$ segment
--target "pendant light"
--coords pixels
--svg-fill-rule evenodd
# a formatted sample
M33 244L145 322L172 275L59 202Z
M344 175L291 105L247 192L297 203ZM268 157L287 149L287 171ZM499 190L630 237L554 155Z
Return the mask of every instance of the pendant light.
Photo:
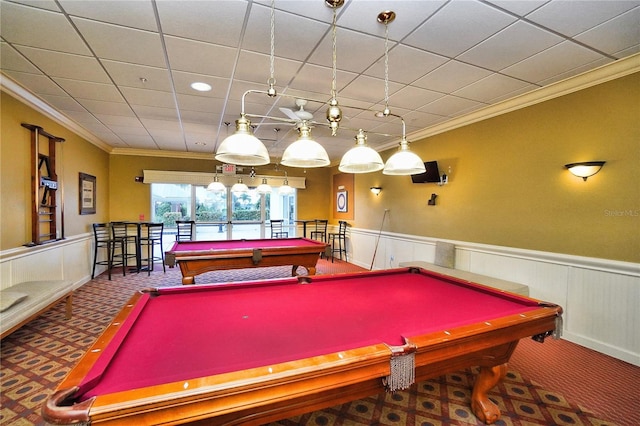
M262 182L256 189L258 193L263 194L271 193L272 192L272 188L269 184L268 186L267 180L266 178L262 178Z
M224 184L220 182L217 173L214 177L214 180L207 186L207 190L213 192L226 192L226 187Z
M365 173L374 172L382 169L384 166L382 159L378 153L366 144L366 135L361 128L355 138L356 140L356 145L347 152L344 155L339 166L339 171L346 173Z
M294 192L293 188L289 185L287 177L287 172L285 172L285 177L283 183L284 184L279 187L278 193L282 195L288 195Z
M249 191L249 189L246 184L243 183L243 179L239 178L237 183L232 186L231 191L234 193L245 193Z
M299 137L297 140L287 147L282 156L281 163L286 166L302 168L308 168L323 167L329 165L330 161L326 150L317 142L311 138L311 131L307 121L303 121L298 127Z
M423 173L426 171L424 164L419 156L409 150L409 144L406 138L406 130L404 120L400 117L391 113L388 104L389 95L388 58L388 24L392 22L396 16L395 12L391 11L383 11L377 16L377 21L385 25L385 106L383 111L375 115L379 117L387 117L391 115L398 117L402 120L402 138L398 151L389 158L384 166L383 174L390 175L409 175Z
M331 99L326 114L327 121L329 122L332 133L332 136L336 136L338 127L342 117L342 112L340 107L336 98L337 94L337 27L336 23L337 19L337 9L343 6L345 0L325 0L325 4L333 9L332 30L332 76Z
M245 95L249 92L245 92L242 97L241 110L241 116L236 122L236 130L233 135L229 136L223 140L216 153L215 158L222 162L239 165L254 166L265 165L270 163L269 153L266 147L258 138L254 136L251 130L251 123L245 114ZM271 50L270 61L270 76L268 80L269 88L267 93L271 98L276 96L274 72L275 14L275 1L271 0L270 31Z

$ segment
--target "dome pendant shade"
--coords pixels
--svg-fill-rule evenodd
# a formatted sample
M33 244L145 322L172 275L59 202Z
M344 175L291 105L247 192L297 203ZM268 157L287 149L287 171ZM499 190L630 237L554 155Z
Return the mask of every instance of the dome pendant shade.
M356 137L356 146L352 148L346 153L344 155L339 166L339 171L346 173L367 173L381 170L384 166L382 159L378 153L366 144L366 136L361 128Z
M207 190L213 192L226 192L226 186L222 183L219 180L218 176L216 174L213 181L208 185Z
M241 116L236 122L236 132L232 135L225 138L219 147L215 156L216 160L226 163L239 165L256 166L269 164L270 160L267 149L261 141L252 134L249 120L245 116Z
M397 152L392 155L387 161L383 170L383 174L390 175L410 175L422 173L426 171L424 164L421 158L410 150L406 139L403 139Z
M304 123L299 129L300 136L297 141L288 146L284 152L280 163L285 166L303 168L308 168L323 167L329 165L330 161L326 150L317 142L311 139L309 127Z
M258 193L263 194L271 193L272 192L272 188L269 184L268 186L267 179L263 177L262 182L256 189Z

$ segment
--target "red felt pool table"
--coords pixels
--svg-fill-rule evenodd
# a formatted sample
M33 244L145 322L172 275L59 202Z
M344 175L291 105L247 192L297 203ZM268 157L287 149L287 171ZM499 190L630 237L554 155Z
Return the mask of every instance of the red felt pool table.
M165 252L165 263L172 268L177 262L183 275L182 284L195 284L195 276L203 273L218 270L259 267L292 265L292 276L296 276L296 271L299 266L305 267L310 275L315 275L317 261L321 253L326 253L329 246L325 243L311 239L301 238L285 238L281 239L254 239L211 241L180 241L175 243L169 251Z
M160 288L136 294L43 406L43 417L49 422L62 424L74 421L89 421L93 424L152 424L202 421L206 424L261 424L394 389L405 388L413 383L471 366L481 366L473 389L471 405L475 414L484 422L495 423L501 412L486 394L506 374L506 365L520 338L534 336L538 341L560 329L561 307L418 269L412 268L327 276L303 277L247 283Z

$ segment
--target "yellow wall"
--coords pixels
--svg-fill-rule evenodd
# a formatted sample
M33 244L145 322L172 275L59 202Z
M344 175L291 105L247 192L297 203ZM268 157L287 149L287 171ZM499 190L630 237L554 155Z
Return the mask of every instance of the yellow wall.
M412 143L411 147L424 161L437 160L441 169L452 168L449 185L412 184L409 177L386 176L380 173L356 175L356 218L354 226L379 230L385 207L391 209L384 229L393 232L634 262L640 262L640 74L636 73L601 85ZM569 173L563 164L589 160L607 160L602 171L585 182ZM372 186L384 187L378 198L368 190ZM427 206L431 193L438 194L436 206ZM383 154L384 160L393 152Z
M140 215L145 215L146 220L151 219L149 185L135 182L135 176L142 176L144 170L161 170L203 172L212 173L216 164L221 164L213 160L181 159L119 155L112 155L110 161L111 181L111 205L110 214L111 220L138 220ZM328 217L330 211L329 202L329 193L330 171L326 168L303 170L287 168L288 175L305 177L306 189L297 191L298 203L298 218L305 218ZM283 167L277 172L272 165L255 168L256 174L265 175L284 176Z
M57 170L59 183L62 182L64 195L64 229L65 237L88 232L92 223L108 220L109 189L108 182L108 154L73 133L67 129L3 92L1 96L0 163L0 181L2 190L0 192L0 249L4 250L18 247L31 241L31 132L20 124L27 123L42 127L46 132L65 139L57 152ZM97 213L93 215L79 215L79 172L90 174L97 177ZM41 142L47 142L47 138L41 138Z

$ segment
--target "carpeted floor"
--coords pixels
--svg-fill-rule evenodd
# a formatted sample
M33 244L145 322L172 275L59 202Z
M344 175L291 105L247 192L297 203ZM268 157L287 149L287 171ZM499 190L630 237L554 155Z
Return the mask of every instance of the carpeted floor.
M103 274L77 290L74 298L74 314L71 320L65 320L63 303L2 340L0 424L22 425L43 424L39 413L41 404L125 303L135 290L152 286L180 285L181 277L179 269L168 269L166 274L157 269L148 278L146 273L122 275L114 274L112 282ZM416 384L409 390L392 394L382 394L277 422L272 425L470 425L480 424L469 408L470 392L475 370L470 369ZM501 408L502 416L497 425L634 425L639 423L637 417L638 391L630 396L631 406L624 407L622 415L615 418L620 410L609 410L616 413L606 421L584 405L566 399L561 389L547 387L529 379L511 368L504 381L493 389L490 396ZM290 272L290 267L277 267L213 272L197 277L197 283L285 277ZM344 262L319 260L318 274L337 273L362 269ZM528 360L520 363L524 370L529 370L537 357L528 350L524 353L519 346L513 358Z

